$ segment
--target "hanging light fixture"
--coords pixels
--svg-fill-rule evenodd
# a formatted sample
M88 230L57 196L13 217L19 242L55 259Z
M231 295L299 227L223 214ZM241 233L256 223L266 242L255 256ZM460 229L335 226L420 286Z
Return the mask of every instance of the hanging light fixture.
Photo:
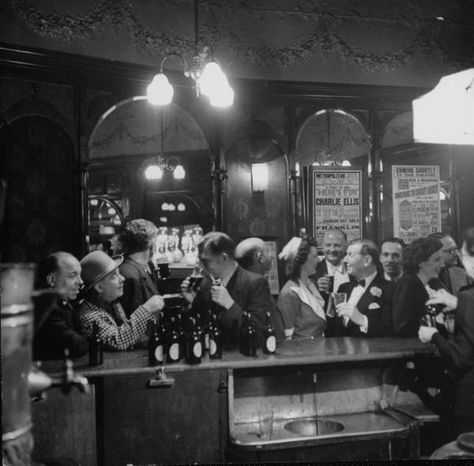
M164 157L164 115L163 108L161 108L161 118L160 127L161 131L160 140L160 154L157 155L155 162L147 166L144 172L145 178L148 180L159 180L162 178L165 171L172 172L174 179L181 180L185 178L186 174L184 167L181 164L178 157L174 156L167 158Z
M172 102L175 90L164 73L164 65L167 60L172 57L178 57L183 67L183 74L187 77L193 79L197 97L201 95L208 97L211 105L220 108L226 108L232 105L234 100L234 92L229 83L227 77L214 56L212 47L205 45L199 49L198 26L198 0L194 0L194 6L195 28L195 48L196 52L191 65L189 65L187 60L181 55L177 53L170 53L163 58L160 64L160 72L153 79L147 88L147 97L150 103L157 105L167 105Z

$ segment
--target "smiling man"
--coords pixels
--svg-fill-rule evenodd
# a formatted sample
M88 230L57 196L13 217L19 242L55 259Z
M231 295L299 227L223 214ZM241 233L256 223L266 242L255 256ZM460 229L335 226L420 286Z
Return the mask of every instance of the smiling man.
M406 244L400 239L395 237L384 239L381 245L380 262L384 271L384 277L387 281L396 282L401 276L403 272L402 266L403 250Z
M104 349L113 350L126 350L132 348L144 338L148 320L152 319L164 306L163 296L154 295L141 305L127 318L123 309L118 300L123 294L124 277L119 272L118 268L124 259L120 256L114 259L101 251L92 251L81 260L82 271L81 275L84 282L84 299L80 308L79 318L81 331L88 339L92 336L93 324L97 322L99 329L99 337L104 345Z
M35 314L36 326L33 347L33 356L35 360L45 360L60 359L64 357L64 350L68 349L71 357L80 357L88 351L88 342L77 331L74 325L75 310L72 303L76 298L83 283L81 276L81 267L79 261L70 253L59 251L49 255L39 263L36 288L44 291L48 289L57 293L57 295L45 293L35 299Z
M336 290L343 283L349 280L343 260L346 253L346 235L342 230L336 229L330 229L325 232L323 240L322 248L325 259L319 263L316 269L316 273L312 278L316 283L318 288L326 302L330 293Z
M337 305L336 309L337 317L328 320L327 336L360 336L375 337L388 336L392 333L391 312L391 304L393 293L393 284L384 279L382 274L377 270L379 254L376 244L371 240L360 237L349 244L344 261L347 271L351 278L350 282L341 284L337 291L346 294L347 298L346 302Z

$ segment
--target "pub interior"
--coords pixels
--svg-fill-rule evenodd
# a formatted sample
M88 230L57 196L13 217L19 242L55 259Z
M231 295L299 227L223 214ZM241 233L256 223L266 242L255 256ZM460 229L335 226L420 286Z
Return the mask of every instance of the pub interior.
M354 1L291 0L241 2L217 0L105 1L11 0L0 3L0 248L2 331L2 456L5 465L136 465L192 463L352 461L474 457L474 428L452 431L443 407L429 403L447 394L449 407L465 395L465 425L474 426L474 322L469 317L474 249L474 214L474 6L472 0ZM415 248L434 244L433 257L447 237L455 243L451 251L468 287L442 295L431 289L423 300L454 297L437 316L456 322L445 338L424 320L410 335L395 329L390 298L387 327L372 311L385 307L385 290L393 294L393 306L403 293L400 284L369 285L372 314L358 311L350 291L381 271L378 252L386 238L402 238L405 280ZM121 285L125 264L144 251L130 246L139 228L154 230L149 267L144 261L153 292L119 318L108 315L117 336L106 340L99 323L91 325L92 313L115 308L116 297L106 304L103 281L111 277ZM32 349L50 312L67 301L78 322L71 323L86 346L79 354L63 343L61 357L41 357ZM465 327L459 374L448 391L431 378L425 391L419 390L419 367L444 367L445 355L455 348ZM329 291L311 275L328 258L325 244L331 233L345 237L339 255L348 279L336 289L333 271ZM77 273L73 296L66 299L49 270L42 285L37 284L46 257L57 251L68 252L55 260L74 260ZM259 255L252 275L234 261L234 246L249 237L265 240L266 265ZM312 335L288 310L297 296L310 311L306 318L324 326ZM204 81L207 63L218 64L217 81ZM254 290L257 310L239 295ZM209 341L217 342L231 335L215 354ZM339 318L340 327L332 333L329 322ZM241 288L229 291L238 273ZM40 313L43 297L49 303L42 319ZM355 265L357 253L365 257L363 265ZM173 337L181 354L171 353ZM189 278L205 273L201 283ZM123 337L126 326L135 337ZM438 240L426 237L440 231Z

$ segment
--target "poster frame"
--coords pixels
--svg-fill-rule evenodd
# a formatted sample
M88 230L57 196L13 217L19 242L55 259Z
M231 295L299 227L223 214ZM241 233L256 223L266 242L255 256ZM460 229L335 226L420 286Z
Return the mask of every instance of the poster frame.
M332 173L336 174L347 173L357 173L359 177L358 183L359 215L359 234L355 236L350 233L347 229L342 228L348 237L348 241L355 238L364 236L363 200L364 199L363 174L364 171L360 168L354 167L332 167L310 166L309 169L309 181L308 179L309 195L308 209L309 231L311 232L311 236L315 238L318 244L318 250L322 249L322 235L317 233L317 225L318 220L315 212L317 195L316 191L317 185L315 175L318 173ZM340 228L340 225L334 225L335 228ZM348 206L353 210L352 206Z

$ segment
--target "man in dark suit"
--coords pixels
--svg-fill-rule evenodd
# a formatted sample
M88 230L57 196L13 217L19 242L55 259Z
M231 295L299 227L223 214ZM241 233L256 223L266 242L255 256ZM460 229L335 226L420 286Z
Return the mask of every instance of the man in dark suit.
M392 334L391 311L391 304L393 293L393 284L385 280L382 273L378 272L379 250L373 241L364 238L360 238L350 242L344 260L348 272L351 277L350 281L339 286L338 292L347 293L347 301L336 306L337 317L328 320L327 336L356 336L377 337L388 336Z
M263 275L271 269L272 263L272 259L266 244L262 239L255 237L247 238L238 243L235 249L235 258L241 267L251 272L261 275Z
M441 356L445 368L450 375L452 387L449 397L444 397L450 406L444 406L442 413L447 417L448 427L454 427L452 432L457 436L465 432L470 432L474 430L474 314L474 285L469 285L462 288L457 299L447 293L428 300L428 304L443 304L448 310L455 311L455 319L454 334L451 339L441 335L436 327L420 326L418 333L419 339L424 343L431 342L435 344Z
M199 310L205 307L218 306L219 319L223 327L223 344L237 344L238 332L241 322L242 313L246 311L250 314L256 325L260 341L265 327L266 314L268 311L273 318L275 311L275 305L271 295L268 283L263 276L245 270L234 260L234 242L227 234L219 232L210 232L204 236L198 247L200 260L204 270L205 276L197 293L190 289L188 279L184 280L181 287L185 299L190 303L193 310Z
M81 276L81 266L78 260L70 253L59 251L49 255L41 261L38 266L37 281L36 288L43 290L49 289L58 293L56 294L42 293L35 301L35 332L33 344L33 360L47 360L62 359L64 355L64 350L68 349L70 356L74 358L84 355L89 349L88 341L78 333L75 318L76 313L72 303L76 298L83 283Z
M320 292L326 303L331 292L336 291L340 284L349 280L343 261L346 251L346 235L342 230L336 229L330 229L325 232L322 247L325 259L318 264L316 268L316 272L311 278L316 284Z
M440 240L442 244L442 253L443 265L438 278L444 288L451 294L457 296L461 288L472 283L472 279L467 274L464 268L459 266L459 260L458 253L459 249L455 241L451 235L439 232L429 234L429 238L435 238Z

